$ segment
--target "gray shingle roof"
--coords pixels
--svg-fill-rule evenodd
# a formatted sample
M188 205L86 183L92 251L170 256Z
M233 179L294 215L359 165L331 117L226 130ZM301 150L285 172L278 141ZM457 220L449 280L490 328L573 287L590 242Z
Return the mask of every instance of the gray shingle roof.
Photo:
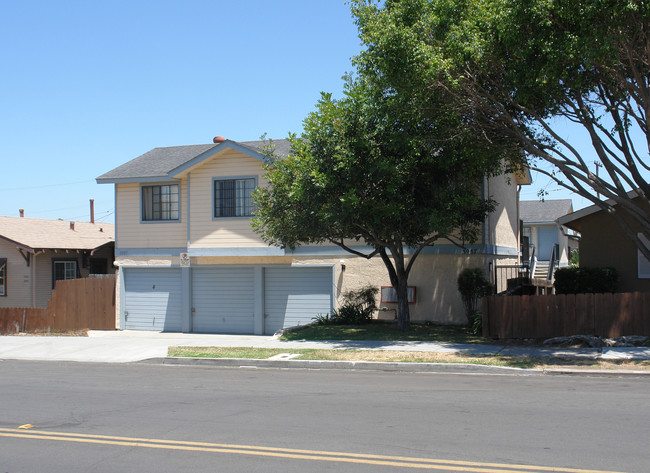
M221 146L229 144L206 144L155 148L144 154L98 177L97 182L111 182L124 179L159 178L168 178L170 172L191 161L204 153L214 150L215 152ZM231 142L256 154L260 153L264 141L246 141L244 142ZM272 140L275 147L276 155L283 157L290 153L290 144L288 140Z
M572 199L557 199L559 200L531 201L520 201L520 218L525 223L541 223L546 222L551 223L560 217L572 212Z

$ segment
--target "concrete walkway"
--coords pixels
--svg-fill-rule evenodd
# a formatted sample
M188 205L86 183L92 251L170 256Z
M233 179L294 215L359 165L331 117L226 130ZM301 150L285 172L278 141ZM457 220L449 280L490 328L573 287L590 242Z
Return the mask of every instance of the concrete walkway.
M567 359L650 360L650 347L581 349L526 347L508 347L500 345L460 344L449 343L384 341L281 341L270 336L168 333L135 331L90 331L88 337L19 335L13 336L0 336L0 359L76 361L83 362L135 362L155 358L165 358L169 346L207 346L281 348L288 350L299 348L389 350L402 351L420 351L474 355L490 355L499 354L507 356L552 357Z

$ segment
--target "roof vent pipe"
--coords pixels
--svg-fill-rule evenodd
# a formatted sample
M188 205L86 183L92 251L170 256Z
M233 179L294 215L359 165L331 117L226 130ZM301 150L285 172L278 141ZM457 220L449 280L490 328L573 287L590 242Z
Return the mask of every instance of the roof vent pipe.
M75 223L76 222L72 221L70 223L70 229L74 231L75 227Z
M24 216L24 209L19 209L19 214L22 219Z
M94 199L90 199L90 223L95 223L94 220Z
M213 143L217 144L218 143L222 143L226 141L226 138L222 136L217 136L213 138Z

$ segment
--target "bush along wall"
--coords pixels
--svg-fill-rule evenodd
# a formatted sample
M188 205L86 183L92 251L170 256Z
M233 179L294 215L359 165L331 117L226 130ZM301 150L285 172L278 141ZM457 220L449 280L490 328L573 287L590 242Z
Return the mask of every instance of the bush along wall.
M554 286L557 294L597 293L615 293L618 280L618 274L616 270L610 267L600 268L590 268L566 267L555 270L555 279Z

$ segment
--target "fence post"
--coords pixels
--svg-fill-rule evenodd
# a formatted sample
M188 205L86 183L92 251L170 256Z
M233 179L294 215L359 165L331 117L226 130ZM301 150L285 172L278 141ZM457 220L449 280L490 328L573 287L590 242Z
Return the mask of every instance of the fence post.
M482 308L481 307L482 313L482 335L485 339L490 337L489 330L489 299L494 296L487 296L482 298L481 302Z

